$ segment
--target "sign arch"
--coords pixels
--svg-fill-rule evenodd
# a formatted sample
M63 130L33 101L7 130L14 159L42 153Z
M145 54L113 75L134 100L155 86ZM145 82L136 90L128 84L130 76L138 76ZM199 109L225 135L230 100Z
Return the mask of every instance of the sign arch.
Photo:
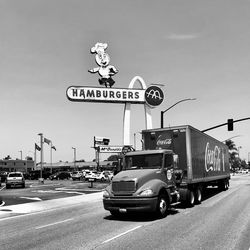
M127 102L128 103L125 103L123 119L123 145L131 145L130 140L131 120L131 103ZM150 107L145 103L144 103L145 123L146 129L152 129L152 119ZM141 89L146 90L147 88L145 83L141 76L135 76L131 81L128 88L131 89L133 89L136 82L140 83Z

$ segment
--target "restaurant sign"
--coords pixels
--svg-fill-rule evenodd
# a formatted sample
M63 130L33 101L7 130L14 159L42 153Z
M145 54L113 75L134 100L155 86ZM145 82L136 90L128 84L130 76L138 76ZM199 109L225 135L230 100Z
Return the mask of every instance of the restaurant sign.
M102 153L118 153L122 152L122 150L123 146L99 146L99 152Z
M143 89L133 89L113 88L109 88L81 86L70 86L67 90L66 95L67 93L67 96L70 101L81 102L114 102L123 103L127 102L136 103L145 103L145 90Z

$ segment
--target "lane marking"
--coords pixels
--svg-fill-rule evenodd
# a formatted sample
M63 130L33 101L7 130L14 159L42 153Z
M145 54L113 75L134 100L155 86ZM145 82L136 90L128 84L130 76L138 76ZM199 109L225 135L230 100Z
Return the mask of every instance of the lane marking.
M0 207L4 206L5 205L5 201L2 201L0 205Z
M69 218L71 219L65 219L67 220L60 221L53 223L41 226L34 228L37 230L38 229L42 229L43 228L52 226L63 223L73 220L73 218Z
M1 192L5 187L4 185L0 190Z
M122 236L135 230L143 226L141 225L139 226L138 226L129 230L127 230L127 231L113 237L109 239L102 242L102 244L108 243L109 242L117 238Z
M20 198L32 200L41 201L42 199L38 197L20 197Z
M62 185L60 183L56 184L50 183L52 184L42 184L38 185L34 184L32 184L29 186L33 188L42 187L56 186L58 186Z

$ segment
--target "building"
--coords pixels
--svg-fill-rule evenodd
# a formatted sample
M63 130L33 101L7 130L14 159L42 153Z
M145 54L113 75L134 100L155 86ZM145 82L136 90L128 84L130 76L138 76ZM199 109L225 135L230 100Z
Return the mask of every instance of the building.
M97 168L97 163L92 161L88 162L64 162L60 161L60 162L49 164L51 163L43 163L43 169L52 170L52 172L63 171L68 171L81 170L85 169L96 170ZM117 166L117 162L115 161L100 161L99 164L99 170L109 170L113 171L115 170ZM41 165L40 163L36 166L35 170L39 170L41 169Z
M10 159L6 160L0 160L0 172L12 172L17 171L25 173L29 172L34 169L34 161L32 160L22 160L18 159L14 160L13 159Z

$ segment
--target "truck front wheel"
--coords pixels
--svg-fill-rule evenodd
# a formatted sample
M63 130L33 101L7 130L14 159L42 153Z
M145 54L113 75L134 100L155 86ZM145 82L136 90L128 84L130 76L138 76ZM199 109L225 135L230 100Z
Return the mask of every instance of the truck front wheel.
M160 194L158 198L157 209L157 215L161 218L162 218L166 217L168 208L169 206L169 204L167 196L163 194Z

